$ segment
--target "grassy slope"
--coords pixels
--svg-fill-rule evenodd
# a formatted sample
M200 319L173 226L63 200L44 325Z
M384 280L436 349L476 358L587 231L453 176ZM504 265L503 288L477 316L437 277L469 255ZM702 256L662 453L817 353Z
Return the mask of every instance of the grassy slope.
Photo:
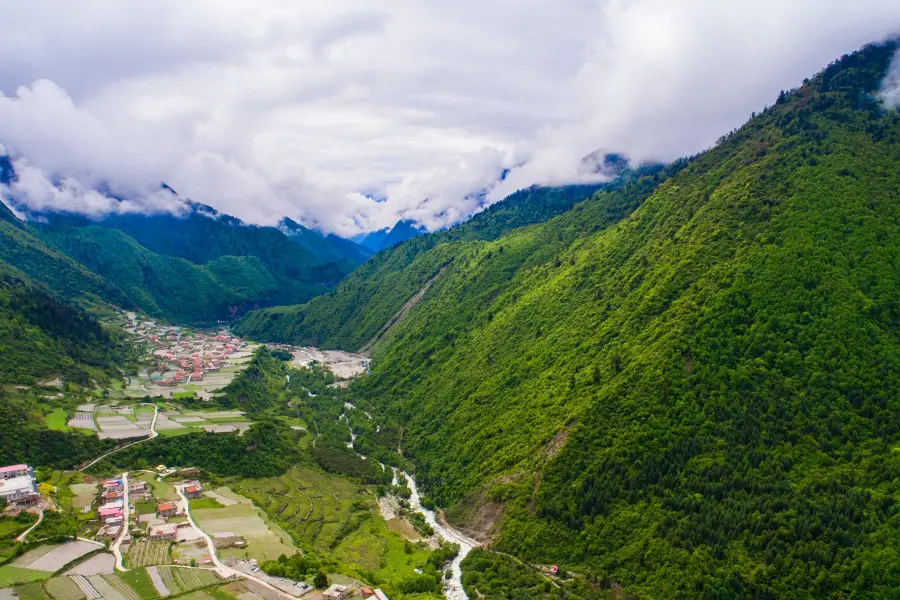
M404 424L404 449L418 464L420 481L446 506L480 485L508 508L497 546L536 561L569 561L648 598L786 597L842 597L858 589L881 595L897 589L895 537L900 434L896 419L900 347L897 300L900 253L900 115L882 110L872 96L895 48L875 47L842 60L759 116L659 187L634 213L610 229L591 233L593 200L553 221L466 249L375 355L376 369L356 390Z

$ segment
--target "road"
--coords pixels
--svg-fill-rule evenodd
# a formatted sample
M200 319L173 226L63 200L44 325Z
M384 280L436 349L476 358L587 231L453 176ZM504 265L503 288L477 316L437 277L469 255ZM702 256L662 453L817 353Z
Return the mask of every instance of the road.
M39 516L38 520L28 529L14 539L19 542L25 542L28 534L33 530L40 524L43 519L44 513L43 509L40 509Z
M269 589L278 594L289 598L296 597L288 594L282 590L255 576L234 569L226 565L219 560L214 543L211 537L196 524L190 513L189 502L184 492L184 486L176 485L176 490L183 504L185 517L192 527L199 532L206 542L210 557L217 573L224 579L231 577L244 578L251 580Z
M84 471L114 453L137 444L143 443L156 437L159 435L155 429L159 410L157 405L153 404L154 411L154 415L151 423L149 436L113 450L99 457L78 470L80 471Z
M126 472L121 475L124 490L123 519L123 523L119 535L109 549L114 553L116 561L116 569L120 571L126 571L123 562L123 558L120 549L121 543L128 533L129 525L129 492L128 473Z

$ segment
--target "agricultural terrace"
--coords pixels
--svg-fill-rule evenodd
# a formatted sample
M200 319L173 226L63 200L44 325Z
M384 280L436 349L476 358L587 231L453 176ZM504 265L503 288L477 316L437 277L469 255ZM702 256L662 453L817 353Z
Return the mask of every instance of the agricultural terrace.
M151 541L142 537L131 544L125 557L125 565L129 568L141 567L166 564L170 562L169 553L172 542L168 541Z
M55 600L150 600L161 597L183 594L197 589L214 585L221 580L212 570L169 567L151 567L147 569L135 569L122 573L85 576L79 575L55 577L42 584L32 584L26 592L37 598L51 598ZM16 588L21 600L23 587Z
M411 545L401 535L390 530L381 516L372 490L341 477L333 476L308 468L294 468L283 476L269 478L244 480L235 486L236 491L251 499L273 519L294 537L300 546L323 556L330 556L340 563L344 572L370 571L387 580L396 580L412 574L415 568L423 566L429 549Z
M156 429L161 436L174 436L197 432L201 430L216 433L231 433L249 428L250 423L244 416L243 411L213 410L183 410L175 402L161 404L160 412L157 420Z
M233 532L247 541L247 547L241 549L229 548L218 551L220 557L233 557L242 558L246 556L260 560L275 559L282 554L292 555L296 552L290 536L273 523L271 529L263 513L249 503L239 503L228 506L191 510L191 516L198 526L210 535L221 532Z

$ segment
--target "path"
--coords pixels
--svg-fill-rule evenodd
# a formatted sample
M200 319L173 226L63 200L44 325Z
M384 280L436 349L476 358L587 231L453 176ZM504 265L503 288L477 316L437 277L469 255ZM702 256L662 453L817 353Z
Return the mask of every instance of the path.
M153 403L154 415L151 423L149 436L115 449L102 455L78 470L79 471L84 471L114 453L137 444L145 442L154 438L159 435L155 430L159 409L157 405Z
M290 595L265 581L259 578L232 568L226 565L219 560L213 540L204 530L199 527L193 519L190 513L189 502L184 492L184 486L175 485L175 487L184 507L184 513L187 520L195 530L199 532L206 542L210 557L217 573L225 580L231 577L238 578L245 578L253 581L280 595L290 597L296 597Z
M20 542L25 542L28 534L38 526L41 522L43 518L44 514L43 509L40 509L39 516L38 520L29 528L17 537L16 536L15 541Z
M128 534L129 524L129 493L128 472L122 473L122 479L124 491L123 516L123 523L119 534L110 548L114 555L116 560L116 569L120 571L127 571L123 564L123 558L120 549L121 543Z

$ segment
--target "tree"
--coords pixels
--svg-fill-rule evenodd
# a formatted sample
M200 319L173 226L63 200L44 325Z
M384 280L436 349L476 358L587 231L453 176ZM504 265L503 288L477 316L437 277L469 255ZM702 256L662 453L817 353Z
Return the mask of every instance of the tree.
M316 574L313 580L313 584L316 588L320 588L322 589L327 588L329 584L328 580L327 575L323 570L319 570Z

